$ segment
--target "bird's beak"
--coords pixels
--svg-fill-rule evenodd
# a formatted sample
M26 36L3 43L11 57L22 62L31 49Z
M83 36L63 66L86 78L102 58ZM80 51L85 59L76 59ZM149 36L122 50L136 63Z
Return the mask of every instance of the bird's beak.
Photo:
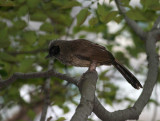
M47 59L51 57L52 56L48 55L44 58Z

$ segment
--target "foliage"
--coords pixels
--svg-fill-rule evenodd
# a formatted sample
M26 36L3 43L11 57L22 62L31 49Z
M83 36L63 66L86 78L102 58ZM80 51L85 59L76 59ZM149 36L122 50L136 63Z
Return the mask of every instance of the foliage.
M48 64L49 60L44 59L47 53L47 49L49 41L52 40L64 38L82 38L87 38L87 34L90 33L94 35L102 35L102 37L108 44L104 46L114 53L115 57L127 66L131 68L129 57L138 58L140 53L144 53L145 49L144 44L126 24L123 18L115 8L109 4L104 3L100 3L96 1L88 1L90 5L83 7L83 4L77 1L73 0L17 0L13 1L9 0L2 0L0 3L0 69L0 75L5 79L12 75L15 72L28 72L43 71L48 69ZM44 85L44 78L42 79L18 80L13 84L0 92L0 96L1 108L6 107L8 110L16 105L20 106L22 108L27 105L28 107L27 115L32 119L38 114L32 111L33 104L37 104L43 100L44 96L42 92ZM158 0L150 1L144 0L140 0L140 6L132 7L129 0L123 0L123 4L127 9L127 16L138 23L145 31L150 30L153 24L159 14L160 6ZM51 78L51 101L54 107L56 105L64 111L64 113L68 113L70 110L65 102L76 104L75 98L77 98L79 93L75 87L67 84L62 80L55 78ZM119 88L109 81L112 76L113 79L117 77L112 73L111 77L106 77L106 73L111 72L107 69L99 73L100 81L99 79L98 86L103 85L103 89L108 91L97 89L97 91L99 98L104 99L107 104L112 105L113 100L118 101L116 97ZM116 41L116 37L122 35L133 39L134 42L132 46L126 46L125 48ZM28 93L31 99L27 102L20 93L20 89L25 85L34 85L36 88ZM114 22L121 25L120 29L112 33L109 33L108 22ZM57 61L55 61L54 66L58 72L66 72L65 66ZM114 50L115 47L120 47L125 49L129 53L125 54L123 52ZM80 9L77 15L71 16L71 13L74 7ZM124 97L124 99L131 103L134 101L128 97ZM63 117L59 117L56 121L62 121L66 119ZM145 70L137 72L143 75L146 68L142 68ZM68 67L67 72L71 71L73 67ZM79 34L83 31L87 32L82 35ZM141 66L147 66L143 62ZM156 104L158 104L155 100L151 100ZM110 0L110 4L115 1ZM77 24L73 24L76 20ZM137 70L141 70L140 66ZM125 35L127 31L128 36ZM99 38L96 36L95 40ZM97 7L93 7L95 4Z

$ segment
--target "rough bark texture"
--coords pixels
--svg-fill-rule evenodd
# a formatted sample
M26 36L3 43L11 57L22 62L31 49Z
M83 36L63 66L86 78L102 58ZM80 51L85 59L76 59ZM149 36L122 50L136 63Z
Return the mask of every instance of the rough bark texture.
M81 94L81 98L80 103L77 108L75 113L72 118L71 121L87 121L89 115L92 113L94 105L95 93L96 88L96 84L98 77L97 72L95 71L88 71L82 75L79 85L79 89Z

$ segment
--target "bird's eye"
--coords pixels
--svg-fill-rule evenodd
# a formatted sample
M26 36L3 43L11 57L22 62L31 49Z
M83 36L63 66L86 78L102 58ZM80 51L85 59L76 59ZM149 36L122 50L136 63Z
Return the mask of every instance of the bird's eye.
M60 49L59 46L52 46L49 51L49 54L52 56L58 55L60 53Z

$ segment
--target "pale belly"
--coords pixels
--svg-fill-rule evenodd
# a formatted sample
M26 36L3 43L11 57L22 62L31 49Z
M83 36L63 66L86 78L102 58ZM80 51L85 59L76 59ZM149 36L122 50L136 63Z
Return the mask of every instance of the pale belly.
M58 58L57 58L59 61L66 65L70 65L80 67L89 67L90 65L90 61L86 60L82 60L78 58L67 58L69 59L64 58L66 59L62 58L64 59Z
M67 58L69 57L65 58L67 57L63 57L63 59L59 57L57 59L64 64L67 65L75 66L80 67L89 67L91 63L91 61L77 58L78 57L73 57ZM97 66L104 65L109 65L111 64L106 64L98 62L97 65Z

